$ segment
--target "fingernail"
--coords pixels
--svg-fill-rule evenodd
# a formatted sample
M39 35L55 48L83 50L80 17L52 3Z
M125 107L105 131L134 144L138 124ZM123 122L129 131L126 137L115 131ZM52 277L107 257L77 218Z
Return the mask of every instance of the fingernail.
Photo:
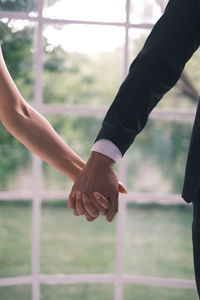
M78 191L76 193L76 199L79 200L81 199L81 193L82 192Z
M98 192L94 192L94 196L98 201L100 198L100 196Z

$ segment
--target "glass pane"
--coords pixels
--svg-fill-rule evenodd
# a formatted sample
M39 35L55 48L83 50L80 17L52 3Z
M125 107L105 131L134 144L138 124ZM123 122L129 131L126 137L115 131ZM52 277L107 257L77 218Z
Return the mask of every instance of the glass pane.
M26 20L9 20L8 18L0 19L0 33L1 31L0 42L6 64L11 75L16 84L25 100L29 102L33 100L34 90L34 75L33 71L34 35L34 30L35 24Z
M120 0L116 1L114 0L100 0L102 1L94 0L67 0L69 1L61 0L46 0L46 6L43 12L43 16L47 17L59 19L82 20L91 21L105 21L109 22L116 21L125 21L125 0Z
M18 300L31 300L31 286L27 286L23 285L25 286L16 286L0 287L0 295L2 300L9 300L13 299Z
M154 24L160 17L162 13L162 12L166 5L168 1L169 0L131 0L131 11L130 18L131 22L136 24L141 23L150 23Z
M90 154L90 151L99 130L100 130L102 119L94 117L89 117L73 116L65 115L67 116L59 115L46 115L45 116L50 123L65 142L65 143L71 147L73 151L77 153L83 160L87 161ZM59 171L51 166L44 162L43 165L43 181L42 183L43 189L52 190L72 189L71 188L73 182L67 177Z
M85 216L75 216L72 210L67 207L66 201L53 200L49 201L45 200L43 203L42 218L41 247L41 272L45 274L66 273L64 274L97 273L113 273L115 270L115 246L116 234L115 229L116 225L114 220L112 223L105 221L105 216L101 216L94 220L92 224L86 220Z
M88 284L85 283L81 284L70 284L66 285L52 286L42 285L41 292L41 296L43 300L56 300L54 299L61 300L86 300L90 299L95 300L110 300L114 299L113 290L113 286L110 284Z
M177 97L174 97L174 108L176 103L175 99L178 97L177 102L179 101L179 107L194 108L195 110L199 96L200 76L200 71L198 67L197 69L197 64L199 63L200 55L200 49L198 49L187 63L184 70L183 75L179 81L178 84L179 95L178 93ZM188 101L187 102L187 106L183 106L185 101L185 97Z
M44 76L44 103L51 103L82 104L87 104L91 106L102 104L110 104L113 100L122 78L122 67L123 61L122 57L123 53L122 49L124 41L124 29L111 26L72 25L58 26L49 25L45 27L44 33L45 45Z
M130 28L129 33L129 38L130 60L130 64L132 61L137 55L142 48L147 38L151 31L151 29L134 28Z
M198 91L198 87L200 84L200 72L199 68L195 68L198 64L200 57L200 50L197 50L189 61L186 65L182 75L176 85L167 93L163 97L157 105L156 108L171 108L183 110L191 109L195 109L197 104L199 94ZM133 28L135 29L130 29L129 33L130 45L130 58L129 65L134 60L137 55L144 45L145 42L151 31L146 29L139 29Z
M31 202L29 201L0 201L0 266L0 277L11 277L16 276L29 275L31 271L30 269L31 259Z
M125 235L125 273L129 274L138 275L188 279L194 280L194 273L192 253L192 238L191 234L192 218L192 207L183 205L169 205L141 204L129 203L127 209L127 213Z
M32 176L31 161L31 157L30 153L24 145L18 141L15 137L10 134L4 126L0 122L0 166L1 164L0 173L0 190L20 190L18 191L31 190L33 182Z
M160 299L165 300L180 300L178 299L187 300L193 300L197 299L197 295L196 291L192 289L176 288L149 286L148 286L136 284L126 284L124 290L124 300L132 300L134 294L134 300L137 300L146 299L146 298L148 294L148 300Z
M37 9L37 0L4 0L0 1L0 12L1 10L6 11L25 12L32 16L34 16Z
M34 89L33 68L33 48L34 28L34 24L26 20L9 20L6 18L1 19L0 26L3 53L5 61L12 77L25 100L29 103L33 98ZM31 162L31 156L27 148L8 132L6 128L0 122L0 161L1 165L0 174L0 190L26 190L31 189L32 185Z
M182 75L177 83L169 92L165 94L161 100L157 105L156 108L166 108L183 109L187 110L188 109L195 109L199 96L198 87L200 84L200 70L196 67L199 61L200 55L200 50L197 50L193 55L186 65ZM130 45L130 60L129 65L134 60L137 55L144 45L145 42L151 31L152 30L141 29L137 29L133 28L135 29L130 29L129 33Z
M180 193L182 189L187 156L192 128L192 123L185 123L177 121L159 120L154 120L149 118L147 124L143 130L136 138L134 142L129 149L127 153L128 168L127 185L130 190L145 192L166 193Z

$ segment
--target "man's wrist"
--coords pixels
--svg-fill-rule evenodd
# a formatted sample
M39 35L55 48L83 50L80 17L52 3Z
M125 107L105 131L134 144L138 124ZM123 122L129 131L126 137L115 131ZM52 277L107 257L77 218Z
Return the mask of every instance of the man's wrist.
M88 161L96 163L100 163L105 165L108 166L113 166L115 163L115 161L111 158L101 153L94 151L92 151Z
M95 142L91 149L91 151L94 151L105 155L113 159L116 163L122 158L122 154L118 147L110 140L101 138Z

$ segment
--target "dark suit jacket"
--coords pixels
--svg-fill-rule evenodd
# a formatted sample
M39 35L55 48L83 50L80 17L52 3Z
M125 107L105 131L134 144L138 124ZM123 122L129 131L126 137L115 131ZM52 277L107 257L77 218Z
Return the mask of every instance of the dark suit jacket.
M104 119L102 126L95 142L102 138L111 140L119 149L123 156L133 142L136 136L145 126L151 111L161 99L165 93L171 89L176 83L180 77L186 63L197 49L200 44L200 0L169 0L164 13L154 26L143 47L130 66L128 75L122 84ZM197 129L191 139L193 144L189 151L189 159L187 165L183 193L184 200L189 203L193 200L197 187L200 182L200 109L199 107L198 118L195 125Z

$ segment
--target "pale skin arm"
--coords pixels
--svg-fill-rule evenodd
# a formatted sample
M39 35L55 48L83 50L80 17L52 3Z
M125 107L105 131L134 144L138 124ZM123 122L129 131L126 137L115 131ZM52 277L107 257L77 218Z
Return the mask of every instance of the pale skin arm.
M68 147L45 118L25 101L17 88L10 75L5 64L1 50L0 51L0 117L1 121L7 130L29 149L32 152L67 176L74 181L77 176L86 164L69 146Z
M85 166L85 162L66 144L56 132L47 120L38 112L25 101L17 88L8 71L0 47L0 120L7 130L18 140L32 152L38 156L43 160L74 181ZM119 183L119 190L126 193L126 189ZM106 199L102 199L103 202L106 207L109 207L109 203Z

